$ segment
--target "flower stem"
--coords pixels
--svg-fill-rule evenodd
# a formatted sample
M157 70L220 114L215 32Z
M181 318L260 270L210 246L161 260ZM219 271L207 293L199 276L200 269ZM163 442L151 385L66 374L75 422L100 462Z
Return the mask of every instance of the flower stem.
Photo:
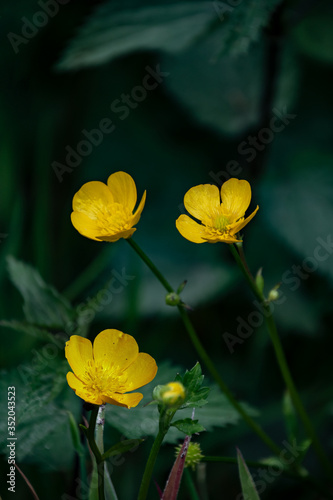
M152 474L157 457L162 443L167 431L166 429L162 429L160 428L152 447L146 465L139 492L138 500L146 500L148 492Z
M102 455L98 447L94 437L94 434L96 426L96 422L99 411L99 407L97 407L92 409L87 433L87 437L89 444L91 450L95 457L96 461L98 477L98 490L99 500L105 500L104 487L104 462L102 458Z
M277 360L281 373L294 405L296 411L297 411L307 433L311 441L318 458L330 478L333 474L332 466L320 442L310 419L307 414L297 390L287 363L286 359L273 316L272 312L269 305L265 300L263 293L258 289L252 276L249 272L242 246L240 246L240 254L233 245L229 245L231 251L237 263L247 280L255 296L260 300L269 334L274 348Z
M205 364L209 372L229 401L249 426L261 439L273 453L278 455L281 450L243 408L234 397L232 393L222 379L210 357L201 343L186 311L180 304L178 310L183 321L185 327L196 350L201 359ZM127 239L128 242L154 274L168 292L170 293L174 292L172 287L140 247L131 239Z

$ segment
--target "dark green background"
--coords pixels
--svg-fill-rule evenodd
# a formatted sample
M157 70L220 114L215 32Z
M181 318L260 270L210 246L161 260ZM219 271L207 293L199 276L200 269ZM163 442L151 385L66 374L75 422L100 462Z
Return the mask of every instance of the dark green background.
M116 328L136 336L140 349L153 355L159 364L167 360L178 367L191 368L198 359L176 312L164 304L164 291L123 240L114 244L98 243L81 237L70 224L71 198L84 182L98 180L105 182L110 174L122 169L134 176L140 198L146 188L147 202L134 237L165 275L175 288L185 279L189 280L182 297L195 309L190 315L202 341L235 394L259 410L261 423L280 445L286 437L282 413L283 385L265 327L261 327L231 354L222 334L236 334L240 316L246 320L254 309L251 297L226 245L195 245L180 237L174 222L183 210L183 195L194 184L221 183L227 178L231 160L239 165L238 177L251 182L253 197L250 209L260 206L258 214L244 230L244 247L253 273L262 266L266 293L279 281L286 301L275 308L278 326L295 381L328 453L332 454L332 308L333 254L309 268L319 238L329 239L333 229L332 111L333 53L331 2L292 1L214 2L73 1L59 6L59 12L13 49L13 34L21 36L25 25L41 10L40 2L22 0L3 6L0 21L2 28L0 122L1 137L0 256L1 318L23 320L22 298L8 278L7 255L33 265L43 278L78 306L102 290L114 270L136 277L95 316L89 334L91 339L104 328ZM47 431L35 451L19 464L42 499L59 499L65 493L74 495L77 470L70 438L57 443L58 466L47 464L51 447ZM268 452L242 424L208 431L199 438L205 454L234 456L237 445L246 459L260 459ZM44 348L42 340L2 326L1 345L2 386L22 383L17 367L31 363L36 350ZM85 138L82 131L96 129L103 118L111 118L116 128L71 171L63 173L61 183L54 170L54 162L65 163L66 145L74 149ZM113 472L120 499L135 498L152 438ZM236 498L240 488L235 465L207 465L209 499ZM125 119L109 107L142 83L148 68L169 73ZM315 492L281 476L268 485L261 498L317 498ZM250 137L267 137L263 131L276 113L290 113L289 122L251 154L245 150ZM67 400L78 406L77 399L67 386L56 392L55 407L38 415L41 424L56 418L57 407L66 408ZM174 456L169 444L163 448L155 473L156 481L163 487ZM30 497L27 487L17 474L17 499ZM305 276L296 287L288 280L295 272L293 266L300 266ZM314 474L322 475L315 458L310 451L306 464ZM0 472L3 478L9 469L4 454ZM12 498L1 480L2 498ZM118 434L109 428L110 445ZM63 364L58 379L63 380L67 368ZM179 498L189 498L184 486ZM6 416L6 400L0 414ZM158 498L152 486L151 498Z

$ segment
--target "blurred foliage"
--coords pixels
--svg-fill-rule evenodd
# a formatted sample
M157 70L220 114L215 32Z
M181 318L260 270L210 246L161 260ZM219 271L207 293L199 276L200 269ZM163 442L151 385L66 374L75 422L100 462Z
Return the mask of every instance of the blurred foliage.
M155 357L160 368L155 381L144 389L144 401L135 411L108 406L106 433L109 447L123 436L147 438L135 452L126 454L123 464L110 461L108 465L120 498L135 498L157 424L156 407L146 406L156 383L166 383L196 363L197 356L174 309L165 305L165 292L123 240L110 245L84 239L70 224L71 198L84 182L95 180L105 181L111 173L123 169L134 177L139 195L147 188L147 202L134 237L175 287L188 279L181 298L195 310L190 314L201 340L239 400L246 400L258 420L277 442L282 443L287 429L303 441L303 431L287 409L284 389L264 326L259 326L231 355L223 338L224 331L236 334L240 317L246 321L256 307L225 245L193 245L176 233L175 220L183 210L183 195L192 186L203 183L220 184L229 177L248 178L253 189L253 205L261 205L257 216L244 232L246 252L253 274L262 266L267 292L279 282L284 301L274 304L276 318L292 372L324 445L332 457L332 297L333 263L331 241L333 213L332 85L333 81L332 3L328 0L212 1L137 1L72 0L64 5L52 0L5 2L1 7L0 23L4 36L0 57L2 62L0 129L1 194L0 199L0 289L1 365L0 380L1 478L9 472L5 447L7 386L17 387L17 461L43 500L77 495L78 460L70 434L68 410L79 423L86 414L81 402L66 384L67 365L63 349L66 340L74 331L92 338L104 328L118 328L135 336L141 349ZM250 461L267 456L267 450L247 429L209 379L212 388L207 405L196 411L196 417L206 429L199 437L203 454L236 456L236 445ZM236 465L209 464L206 471L210 498L219 499L222 485L225 498L234 498L241 492ZM315 493L292 480L279 477L268 485L261 498L316 498ZM174 458L171 445L164 445L154 473L163 485ZM310 447L304 462L313 474L321 474ZM17 499L28 496L26 483L17 475ZM111 119L114 131L99 135L102 121ZM182 434L174 427L167 438L171 443ZM120 293L110 293L111 279L117 279ZM187 499L186 487L181 487L180 499ZM318 244L325 258L316 258ZM0 497L9 498L4 485ZM182 410L184 419L190 416L190 410ZM144 88L148 73L151 88Z

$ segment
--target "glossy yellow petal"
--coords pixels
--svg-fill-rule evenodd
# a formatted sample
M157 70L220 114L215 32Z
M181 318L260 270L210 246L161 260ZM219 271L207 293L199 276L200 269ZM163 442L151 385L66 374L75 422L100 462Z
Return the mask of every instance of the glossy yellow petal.
M155 361L149 354L143 353L139 353L136 359L125 369L123 373L126 378L127 376L127 381L125 384L126 392L134 390L139 388L147 384L152 381L155 376L157 372L157 366Z
M195 243L203 243L207 241L203 237L205 229L204 227L196 222L188 216L183 213L176 221L176 226L181 235L188 240Z
M107 329L98 334L94 340L93 349L94 358L96 362L101 364L105 367L119 367L119 373L130 365L137 358L139 351L138 345L133 337L115 329Z
M97 239L98 241L102 241L115 242L122 238L126 239L131 237L136 230L136 228L132 228L130 229L118 232L114 234L109 234L101 236L100 235Z
M65 350L65 355L68 362L76 376L81 379L83 378L89 361L91 361L93 356L92 347L91 341L83 337L77 335L73 335L66 343Z
M221 195L223 211L230 214L234 215L236 219L243 217L250 203L251 199L251 188L249 183L245 180L240 180L233 178L231 178L222 185L221 190Z
M137 192L135 183L132 177L128 174L124 172L120 171L110 175L107 182L108 187L112 194L115 202L121 204L128 209L129 212L133 212L137 199Z
M146 191L144 191L144 193L140 202L140 203L133 216L133 218L131 222L131 225L136 225L140 218L145 204L146 198Z
M97 237L101 231L99 225L97 221L92 219L84 213L76 212L71 212L71 220L73 225L78 232L82 235L88 238L92 239L96 241L102 241Z
M74 390L76 395L85 401L92 404L100 405L104 403L104 401L96 392L92 393L91 391L87 391L86 385L71 372L68 372L66 378L69 386Z
M197 219L203 222L208 219L214 214L218 211L220 204L220 198L219 189L214 185L207 184L203 184L194 187L189 190L185 195L184 200L184 204L187 211L193 216Z
M259 208L259 206L257 206L250 216L248 216L245 220L241 221L237 224L235 224L232 230L232 234L235 234L239 232L242 228L246 226L251 219L255 216Z
M118 406L121 406L129 408L137 406L143 397L144 396L140 393L122 394L114 393L109 397L105 396L105 402Z
M106 184L98 181L92 181L83 185L78 192L74 195L73 202L73 208L74 212L79 212L85 214L92 219L98 219L101 213L104 214L107 209L114 201L113 197Z

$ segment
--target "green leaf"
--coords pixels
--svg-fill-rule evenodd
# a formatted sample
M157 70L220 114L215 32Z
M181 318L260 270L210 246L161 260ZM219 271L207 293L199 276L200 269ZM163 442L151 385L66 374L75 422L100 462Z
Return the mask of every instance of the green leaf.
M213 6L221 22L221 29L220 33L221 39L221 52L233 55L243 54L247 52L251 43L259 40L263 28L269 23L270 17L275 8L281 3L281 0L253 0L250 2L240 2L238 6L232 7L226 2L214 1Z
M51 286L46 284L38 272L31 266L15 259L13 256L9 256L7 260L10 279L20 292L24 300L23 310L27 321L42 327L57 328L65 328L72 323L75 314L69 302L63 297Z
M33 351L31 362L20 365L11 371L3 371L0 375L0 397L2 401L7 400L7 391L9 386L15 386L16 400L16 454L18 462L39 464L44 469L62 469L71 467L74 454L74 447L72 443L70 428L68 424L68 410L72 413L75 420L79 420L81 404L80 400L68 386L66 380L66 374L69 370L67 361L62 359L63 353L62 349L57 356L54 349L43 349ZM6 453L7 424L6 405L0 405L0 452Z
M114 445L107 450L102 456L103 460L105 460L110 457L116 455L121 454L134 449L134 448L138 447L139 444L145 440L142 439L127 439L129 440L124 440Z
M53 334L46 330L37 326L27 323L19 321L13 320L0 320L0 326L6 327L16 331L24 333L41 340L55 344L64 348L67 337L66 338L57 334Z
M182 383L185 388L186 392L186 397L184 402L181 408L192 407L200 407L208 403L207 397L210 390L208 387L201 387L204 379L201 368L200 364L197 362L195 366L190 370L185 372L184 376L177 374L175 380Z
M207 28L217 17L211 5L206 2L171 3L164 5L132 5L132 2L109 2L98 8L96 12L87 22L80 31L76 38L71 42L58 66L59 70L71 70L86 66L91 66L102 64L125 54L142 50L165 50L173 52L177 52L192 43L196 38L204 33Z
M294 30L293 35L299 49L308 56L323 63L329 64L333 64L333 32L332 28L333 18L333 11L331 7L327 13L313 14L299 22Z
M290 290L292 295L309 278L312 273L319 273L325 275L333 281L333 264L331 243L332 239L333 199L333 193L332 170L329 166L333 160L332 155L326 155L311 149L294 156L292 165L288 165L289 175L284 176L283 180L275 179L264 183L262 187L261 204L264 208L263 214L268 228L278 236L295 252L299 255L300 261L294 264L299 266L299 271L291 265L282 275L281 292ZM276 308L278 312L288 306L289 296L284 306ZM294 312L293 315L298 321L299 315ZM283 314L287 315L284 309ZM304 314L308 311L304 310Z
M237 449L237 457L239 473L242 490L243 496L246 500L260 500L259 496L256 489L255 484L247 466L243 457L239 449Z
M171 425L175 427L179 430L187 435L191 435L195 433L199 433L205 431L205 429L202 425L198 423L198 420L193 420L190 418L185 418L187 419L178 420L172 423Z

